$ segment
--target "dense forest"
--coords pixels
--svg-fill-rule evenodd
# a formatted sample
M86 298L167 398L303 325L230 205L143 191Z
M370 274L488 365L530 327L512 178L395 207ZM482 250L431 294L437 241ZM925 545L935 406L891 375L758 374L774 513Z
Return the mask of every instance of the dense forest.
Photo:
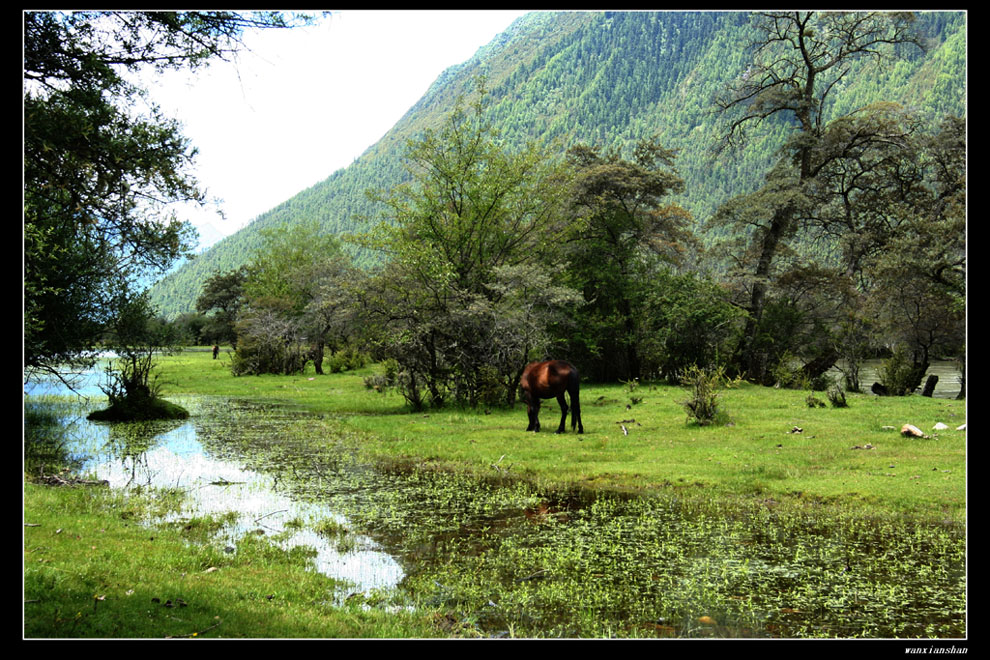
M521 18L468 61L446 70L394 128L355 162L255 219L249 226L222 241L157 284L151 291L152 300L168 318L193 310L197 292L208 276L244 265L259 244L260 231L288 222L313 221L334 235L367 230L382 210L366 196L369 189L388 188L407 179L403 161L406 141L438 123L479 74L488 79L489 102L486 112L509 144L541 139L560 154L579 142L602 148L628 149L640 139L657 136L663 146L677 151L677 170L685 181L684 191L674 199L691 212L700 234L708 241L721 231L707 221L722 202L758 187L788 133L784 118L766 123L741 152L714 155L719 136L714 101L720 90L746 71L755 35L749 14L732 12L534 12ZM842 115L876 101L900 102L933 119L944 115L965 116L965 14L958 12L917 13L917 27L926 49L904 49L903 57L884 66L868 59L850 63L850 71L830 93L826 117ZM357 250L359 262L366 264L379 258L366 250Z
M172 264L191 246L183 225L143 223L142 198L196 198L200 192L183 172L189 149L173 124L121 126L104 135L99 117L117 112L108 99L137 93L113 75L114 49L91 56L89 15L27 14L27 74L45 84L26 103L26 366L47 366L99 344L136 356L121 389L145 388L153 351L181 342L232 344L235 375L346 369L373 359L385 367L367 386L399 390L413 408L459 403L490 406L513 401L525 362L549 356L572 360L586 378L612 382L645 379L703 383L738 377L765 385L860 390L858 366L869 357L885 357L878 393L911 394L934 358L965 358L966 265L965 13L811 12L536 12L521 18L467 62L446 71L388 134L353 164L293 197L168 275L147 292L134 290L145 274ZM291 27L282 15L119 13L121 35L153 30L178 38L180 66L223 55L238 29ZM825 375L836 365L843 371L841 384ZM71 279L92 278L93 286L72 285ZM107 141L91 151L94 135ZM71 238L89 231L90 243Z

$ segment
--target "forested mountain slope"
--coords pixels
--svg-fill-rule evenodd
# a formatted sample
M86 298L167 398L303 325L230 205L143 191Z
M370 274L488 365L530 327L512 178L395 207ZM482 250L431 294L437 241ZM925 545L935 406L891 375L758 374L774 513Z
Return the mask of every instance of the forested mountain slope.
M543 140L562 152L575 143L620 148L656 133L667 148L678 149L677 167L686 184L680 203L691 212L704 236L704 221L721 202L758 186L786 131L771 128L749 143L745 152L713 158L718 133L712 98L726 83L745 72L751 33L746 12L534 12L522 17L469 60L445 71L394 128L355 162L258 217L252 223L169 275L152 288L152 298L168 317L192 310L203 281L214 273L233 269L245 262L258 244L259 230L286 222L315 221L328 232L344 233L367 230L378 212L365 193L368 189L388 188L404 180L403 152L406 141L448 114L457 95L468 92L479 74L487 78L489 113L508 141ZM880 100L902 103L936 119L944 114L965 115L966 17L962 12L918 13L918 26L927 43L926 52L910 51L904 59L883 70L866 60L833 91L832 113L838 115ZM368 260L373 256L359 253L359 259Z

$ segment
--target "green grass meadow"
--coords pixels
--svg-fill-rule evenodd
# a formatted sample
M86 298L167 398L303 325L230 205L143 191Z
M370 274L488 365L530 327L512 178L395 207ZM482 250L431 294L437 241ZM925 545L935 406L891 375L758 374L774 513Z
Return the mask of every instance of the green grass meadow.
M698 524L713 524L733 509L801 528L809 513L849 537L859 520L965 523L966 515L966 432L954 430L966 421L965 401L847 394L848 408L808 407L808 392L739 384L721 392L724 425L700 426L689 420L682 403L690 395L684 388L666 385L584 384L580 397L585 434L554 434L560 414L555 401L543 402L541 433L526 433L526 407L410 411L399 394L370 391L363 382L378 365L342 373L233 377L227 352L215 361L207 348L196 348L160 360L163 397L196 394L281 402L321 416L324 424L299 424L292 451L316 451L333 443L331 433L344 433L366 460L452 473L459 479L517 479L547 493L589 489L670 497L707 513ZM413 638L471 636L466 613L454 618L443 607L406 609L407 603L334 602L335 581L310 569L307 549L281 550L272 538L248 536L230 553L208 540L224 521L211 518L148 525L177 504L180 494L158 491L125 495L96 486L51 487L24 470L24 638ZM575 549L564 543L540 561L532 555L525 533L503 546L502 555L456 553L448 571L462 573L457 602L515 604L521 618L495 628L523 625L532 599L559 600L564 608L584 597L592 637L613 634L595 627L596 604L617 597L610 589L589 592L582 568L573 579L573 591L536 592L570 585ZM740 622L713 634L726 637L756 635L767 609L786 619L805 607L767 597L757 608L747 585L762 575L729 561L742 572L723 585L708 574L660 589L664 605L682 624L644 619L622 635L705 635L709 611L699 619L685 602L719 603ZM506 575L543 574L530 561L560 578L547 582L509 580L501 587L484 582L482 564L501 562ZM670 546L658 549L660 563L678 560L688 573L702 571L688 548ZM832 607L832 586L807 596L816 607ZM905 422L921 428L928 438L906 438L898 432ZM423 573L420 589L433 590L436 578ZM601 558L625 546L606 543ZM597 524L605 535L611 524L607 515ZM825 582L846 580L839 568ZM572 530L565 525L552 528L564 536ZM940 421L950 430L931 430Z
M966 402L917 396L880 398L869 394L847 394L848 408L808 407L806 391L766 388L743 383L722 391L721 407L730 420L723 426L700 426L690 421L681 403L690 396L685 388L666 385L584 384L580 397L585 434L572 433L569 419L566 434L554 434L560 415L556 401L544 401L541 412L542 432L526 433L526 411L521 401L513 408L472 409L456 408L410 412L400 394L369 391L363 382L377 367L321 376L310 372L295 376L231 376L227 359L213 360L208 351L187 352L161 360L166 393L197 393L289 401L313 412L341 417L349 427L364 434L363 448L370 456L387 461L405 461L480 474L507 473L555 488L590 487L639 492L678 489L708 497L770 497L873 507L920 518L962 521L966 507L966 431L954 430L966 421ZM927 438L904 438L898 431L907 422L925 431ZM938 421L950 427L945 431L931 430Z

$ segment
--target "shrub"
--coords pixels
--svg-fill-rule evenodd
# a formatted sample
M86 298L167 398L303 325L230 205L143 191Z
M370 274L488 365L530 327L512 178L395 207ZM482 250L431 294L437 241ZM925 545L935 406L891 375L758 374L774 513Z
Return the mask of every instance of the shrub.
M848 407L843 389L838 384L834 382L828 387L827 396L832 406L838 408Z
M426 405L421 387L417 384L416 377L407 370L403 370L398 361L391 357L383 361L384 372L380 374L375 374L364 379L365 387L381 393L394 389L402 395L414 410L422 410Z
M234 376L242 375L275 374L288 375L302 372L308 360L308 353L306 345L302 343L299 330L293 321L282 316L273 310L261 309L248 311L237 326L238 333L237 348L231 362L231 370Z
M725 423L726 415L720 408L721 390L732 383L725 373L723 367L703 368L694 365L681 371L679 376L681 384L689 388L692 394L692 398L682 402L690 418L702 426Z
M367 361L366 356L356 349L351 347L347 347L336 352L327 360L328 366L331 373L339 373L343 371L354 370L364 367Z
M898 347L889 358L883 361L878 373L880 381L890 395L901 396L911 394L918 385L921 379L919 375L919 367L909 359L906 352L902 347Z

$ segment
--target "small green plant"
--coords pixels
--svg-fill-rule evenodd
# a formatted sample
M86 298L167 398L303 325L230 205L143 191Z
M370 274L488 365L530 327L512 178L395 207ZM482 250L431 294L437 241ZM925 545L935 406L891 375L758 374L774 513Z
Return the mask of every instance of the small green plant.
M723 367L703 368L694 365L683 370L679 375L680 383L690 389L692 397L682 403L688 413L689 419L693 419L697 424L702 426L725 423L725 414L720 408L721 390L730 384Z
M843 388L833 381L828 388L826 394L833 408L844 408L848 406Z
M357 547L357 543L349 529L341 523L333 519L323 519L314 526L314 532L332 542L337 551L343 553L351 551Z

